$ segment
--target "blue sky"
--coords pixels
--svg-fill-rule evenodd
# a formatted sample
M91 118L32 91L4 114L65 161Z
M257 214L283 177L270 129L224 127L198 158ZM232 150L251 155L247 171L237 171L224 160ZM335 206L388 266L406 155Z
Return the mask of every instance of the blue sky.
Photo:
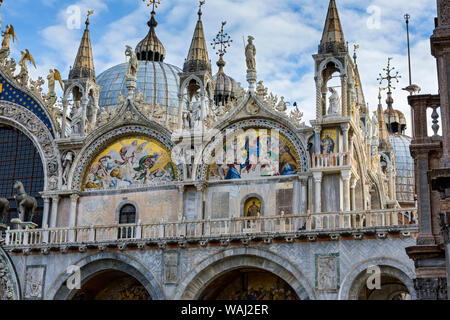
M227 65L224 70L231 76L245 85L245 62L243 52L243 36L252 35L256 38L258 78L275 94L285 97L287 101L297 101L305 115L305 120L313 119L315 106L314 65L312 57L320 41L329 0L282 0L275 2L256 0L208 0L203 9L203 21L208 44L216 34L222 21L227 20L226 30L232 37L234 42L225 58ZM49 69L55 67L66 77L75 57L84 27L85 14L89 8L95 10L90 27L97 74L110 67L125 61L124 48L126 44L134 47L148 32L149 10L141 0L4 0L1 11L3 20L2 25L13 24L20 42L13 45L12 55L18 59L20 50L29 49L36 61L39 69L31 71L34 78L40 75L45 78ZM411 27L413 82L419 84L425 93L437 93L437 86L435 61L430 52L429 36L433 33L436 0L336 0L346 39L352 48L354 43L359 44L358 61L364 91L371 110L375 110L378 100L378 75L385 66L388 57L394 57L393 63L403 76L394 94L395 107L405 112L409 121L410 114L405 92L400 89L408 85L406 35L403 15L407 12L412 16ZM162 0L157 12L158 27L156 32L168 51L165 62L181 67L188 50L197 18L198 0ZM81 13L81 28L68 28L68 21L73 23L73 12L68 12L68 8L78 8ZM217 57L210 46L209 54L215 68Z

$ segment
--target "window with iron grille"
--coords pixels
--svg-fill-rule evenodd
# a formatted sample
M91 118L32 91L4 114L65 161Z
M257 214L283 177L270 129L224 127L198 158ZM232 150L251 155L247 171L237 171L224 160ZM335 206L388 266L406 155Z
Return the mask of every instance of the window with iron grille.
M38 151L31 140L25 135L12 127L0 125L0 197L8 199L11 207L9 211L8 221L13 218L17 218L17 205L14 196L13 184L17 181L21 181L28 195L35 197L38 205L35 215L35 223L41 225L43 206L43 201L39 193L44 190L44 172L42 162Z

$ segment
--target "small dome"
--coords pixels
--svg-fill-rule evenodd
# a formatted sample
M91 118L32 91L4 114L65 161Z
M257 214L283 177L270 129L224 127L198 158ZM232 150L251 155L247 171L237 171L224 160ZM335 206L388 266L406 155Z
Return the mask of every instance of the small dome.
M385 122L387 126L390 133L393 133L404 134L405 131L407 126L406 117L401 111L387 108L384 112L384 114Z
M414 201L415 188L414 185L414 161L410 153L411 138L404 135L392 134L390 138L391 143L394 150L395 156L396 184L396 193L397 199L399 203L406 202L413 203Z
M161 62L139 61L139 69L137 75L137 84L136 93L142 90L145 98L145 103L153 105L159 104L163 109L165 114L168 109L170 122L178 121L179 103L179 82L180 84L179 74L181 71L178 67ZM126 85L126 64L120 64L109 69L100 74L97 79L97 83L102 87L100 91L99 104L100 108L112 109L117 108L119 93L126 96L128 92Z
M218 104L222 102L226 103L230 99L234 99L237 91L237 85L236 81L232 78L228 76L223 72L218 72L214 77L216 84L214 93L216 104Z

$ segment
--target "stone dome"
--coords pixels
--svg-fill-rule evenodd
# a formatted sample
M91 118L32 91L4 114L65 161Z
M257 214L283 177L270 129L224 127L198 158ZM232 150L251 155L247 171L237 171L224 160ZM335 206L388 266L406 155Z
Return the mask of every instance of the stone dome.
M179 73L182 71L178 67L161 62L151 61L139 61L139 68L137 76L137 83L136 94L140 89L144 94L146 103L153 105L159 104L164 110L168 110L169 115L169 119L176 119L178 122L179 108L179 90L180 82ZM102 87L100 91L99 102L100 108L113 109L117 107L119 92L126 96L128 92L126 85L126 63L112 67L100 74L97 78L97 83Z
M397 199L399 203L406 202L413 203L414 201L415 188L414 185L414 161L410 153L411 138L407 136L403 135L396 134L392 134L390 137L390 141L394 150L395 156L396 184L396 193Z

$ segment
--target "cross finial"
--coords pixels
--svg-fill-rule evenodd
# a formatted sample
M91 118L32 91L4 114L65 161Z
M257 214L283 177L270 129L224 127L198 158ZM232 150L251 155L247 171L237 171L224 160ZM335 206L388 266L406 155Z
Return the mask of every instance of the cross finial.
M224 54L225 54L233 41L228 33L224 32L224 26L225 26L227 22L223 21L221 25L221 29L216 36L212 41L211 45L215 51L217 47L217 51L216 53L220 58L217 64L220 68L219 72L222 71L224 66L225 66L225 62L223 59Z
M392 80L396 80L398 84L401 77L398 72L397 70L395 75L390 74L395 70L395 67L391 67L391 60L393 60L394 59L390 57L388 60L387 68L382 69L386 72L386 76L384 78L380 72L380 78L377 79L381 85L385 79L387 82L387 86L383 88L380 89L383 90L388 90L388 93L392 93L392 89L396 89L396 87L392 86Z
M148 7L152 6L152 12L156 11L155 10L156 7L157 9L159 4L160 6L161 2L160 0L142 0L143 2L147 4Z

